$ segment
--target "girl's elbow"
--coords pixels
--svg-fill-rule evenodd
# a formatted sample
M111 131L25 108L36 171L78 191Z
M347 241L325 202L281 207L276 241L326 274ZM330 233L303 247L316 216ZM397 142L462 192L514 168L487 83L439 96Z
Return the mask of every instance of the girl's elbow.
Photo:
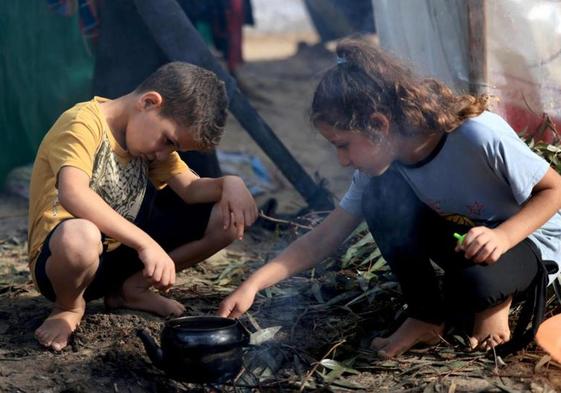
M554 200L558 210L561 209L561 176L556 172L554 172L555 176L554 175L554 180L552 186L552 192L555 196Z

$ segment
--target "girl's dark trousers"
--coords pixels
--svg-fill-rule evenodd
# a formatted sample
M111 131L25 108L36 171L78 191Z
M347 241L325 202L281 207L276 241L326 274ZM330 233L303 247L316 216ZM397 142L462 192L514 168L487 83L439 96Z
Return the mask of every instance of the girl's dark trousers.
M453 236L454 232L465 234L471 227L447 220L419 200L412 189L395 167L391 167L383 174L372 179L362 198L363 213L369 228L383 256L398 280L408 308L409 317L436 324L444 323L451 315L456 315L460 312L468 316L504 302L511 296L516 301L529 299L529 317L540 312L540 297L545 298L545 288L547 281L539 252L531 240L526 239L502 255L495 264L477 264L464 258L463 253L454 251L457 241ZM431 261L445 270L441 288ZM541 305L541 314L543 320L543 299ZM528 322L518 334L522 335Z

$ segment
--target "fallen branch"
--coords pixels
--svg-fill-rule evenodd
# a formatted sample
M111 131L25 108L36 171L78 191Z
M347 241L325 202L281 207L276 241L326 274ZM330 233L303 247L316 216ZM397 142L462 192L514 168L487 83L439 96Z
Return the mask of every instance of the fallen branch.
M259 217L272 222L281 224L290 225L300 228L309 230L313 229L313 227L304 225L291 221L275 218L265 215L261 210L259 213Z

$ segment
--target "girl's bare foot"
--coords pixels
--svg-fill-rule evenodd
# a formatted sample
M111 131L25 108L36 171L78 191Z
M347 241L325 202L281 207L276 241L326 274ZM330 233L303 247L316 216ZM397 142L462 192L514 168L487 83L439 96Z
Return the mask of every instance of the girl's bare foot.
M378 356L385 358L391 358L399 355L405 352L415 345L419 343L434 345L438 343L443 332L444 325L433 324L412 318L408 318L392 335L386 338L375 338L371 344L372 348L378 350Z
M78 306L70 309L61 307L55 303L53 310L49 316L35 332L35 336L41 345L59 352L68 345L68 341L70 337L79 324L85 312L85 301L82 300Z
M506 342L510 340L510 336L509 319L508 321L510 307L513 299L509 297L505 302L475 314L474 328L470 342L471 349L481 349L487 351L498 345Z

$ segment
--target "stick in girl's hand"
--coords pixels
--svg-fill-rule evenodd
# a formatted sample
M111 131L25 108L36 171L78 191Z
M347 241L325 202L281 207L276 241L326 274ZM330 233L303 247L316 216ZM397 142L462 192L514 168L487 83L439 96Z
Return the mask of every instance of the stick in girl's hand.
M463 244L466 234L462 235L459 234L455 232L453 235L458 241L458 244L461 246Z

